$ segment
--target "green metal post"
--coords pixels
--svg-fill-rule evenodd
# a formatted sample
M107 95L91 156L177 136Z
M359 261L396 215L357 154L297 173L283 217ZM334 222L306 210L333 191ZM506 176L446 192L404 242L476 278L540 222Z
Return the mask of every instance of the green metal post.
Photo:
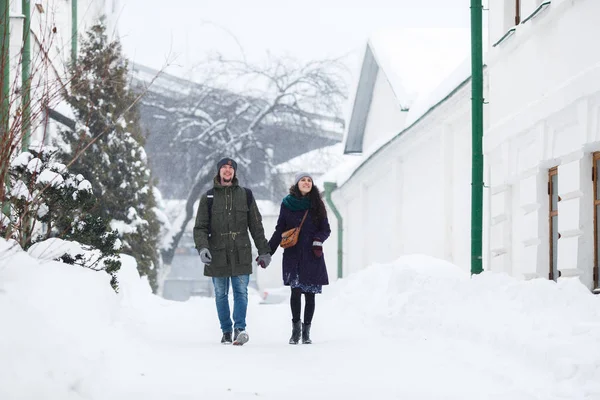
M482 264L483 208L483 145L483 82L482 27L482 0L471 0L471 48L472 90L472 172L471 195L471 274L478 274L483 271Z
M9 133L10 95L10 8L9 4L10 0L0 0L0 38L1 42L0 55L0 66L2 86L0 97L0 135L8 137ZM0 202L2 202L7 189L6 183L6 176L8 164L9 149L6 144L4 148L0 148L0 178ZM9 203L0 204L2 213L8 216L9 210ZM6 143L3 139L0 143Z
M23 45L21 71L22 84L21 95L22 121L21 134L22 151L24 152L29 150L31 138L31 128L32 124L31 117L31 28L31 15L30 0L22 0L22 13L24 17L23 24ZM30 214L27 211L22 217L21 235L22 245L29 245L32 222Z
M78 51L77 47L78 43L78 0L71 0L72 4L72 32L71 55L71 60L73 65L75 65L77 60L77 55Z
M341 215L332 200L331 195L333 191L337 188L336 184L332 182L325 182L324 187L326 200L328 204L336 216L338 229L337 228L338 246L338 262L337 275L338 279L343 277L343 219Z
M2 72L1 81L2 79L2 87L0 107L1 108L0 115L1 126L0 129L3 135L7 134L9 125L9 110L10 104L9 100L10 94L10 65L9 61L10 57L10 23L9 6L10 0L0 0L0 33L2 42L1 47L0 71Z
M31 19L30 0L22 0L22 12L24 16L23 29L23 44L22 67L22 143L23 151L28 151L31 137L31 98L30 94L31 86L30 76L31 66L31 45L30 40L31 36L30 31Z

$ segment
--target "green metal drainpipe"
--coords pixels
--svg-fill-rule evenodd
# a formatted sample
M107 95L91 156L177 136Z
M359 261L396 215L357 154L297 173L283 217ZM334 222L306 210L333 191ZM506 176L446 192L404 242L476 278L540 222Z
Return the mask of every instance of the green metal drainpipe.
M71 60L73 65L75 65L77 60L77 56L78 50L77 46L78 42L78 0L71 0L72 4L72 32L71 55Z
M337 277L338 279L343 278L343 219L341 215L332 200L331 195L333 191L337 188L337 184L332 182L324 182L324 187L326 200L328 204L333 211L336 217L337 221L338 230L337 234L338 240L338 260Z
M31 45L30 40L31 36L30 31L31 17L30 4L30 0L22 0L22 12L24 16L23 29L23 43L22 66L22 130L22 151L28 151L30 143L31 133L31 109L30 111L31 101L30 93L31 87L30 73L31 67Z
M483 82L482 27L482 0L471 0L471 57L472 79L472 172L471 195L471 274L480 274L483 270L482 266L483 206L483 151L482 147L483 137Z

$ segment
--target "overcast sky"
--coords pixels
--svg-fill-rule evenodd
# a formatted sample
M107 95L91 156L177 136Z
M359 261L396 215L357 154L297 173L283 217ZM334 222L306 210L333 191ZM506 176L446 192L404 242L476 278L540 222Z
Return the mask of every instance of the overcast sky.
M231 57L239 56L242 48L249 59L260 60L269 51L278 55L286 54L305 61L353 54L348 59L351 68L360 62L366 41L373 32L384 29L408 27L445 27L469 29L470 12L468 0L306 0L300 1L282 0L121 0L121 14L119 18L119 31L126 55L136 62L158 69L162 67L169 56L174 61L168 71L178 75L185 75L214 48Z

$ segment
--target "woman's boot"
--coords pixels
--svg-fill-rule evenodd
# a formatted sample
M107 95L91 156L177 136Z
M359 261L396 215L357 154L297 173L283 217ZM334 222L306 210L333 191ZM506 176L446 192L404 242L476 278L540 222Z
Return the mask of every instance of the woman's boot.
M289 344L298 344L301 334L301 321L296 321L298 322L292 322L292 333L291 337L289 341Z
M311 344L312 342L310 338L310 332L311 324L302 324L302 343L305 344Z

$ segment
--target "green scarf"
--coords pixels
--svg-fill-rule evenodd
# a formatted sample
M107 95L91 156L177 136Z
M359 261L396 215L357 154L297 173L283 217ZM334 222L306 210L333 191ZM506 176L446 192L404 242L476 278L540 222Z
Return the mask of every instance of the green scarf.
M307 196L300 198L294 196L289 193L283 200L284 206L292 211L304 210L308 210L311 204L310 200L311 199Z

